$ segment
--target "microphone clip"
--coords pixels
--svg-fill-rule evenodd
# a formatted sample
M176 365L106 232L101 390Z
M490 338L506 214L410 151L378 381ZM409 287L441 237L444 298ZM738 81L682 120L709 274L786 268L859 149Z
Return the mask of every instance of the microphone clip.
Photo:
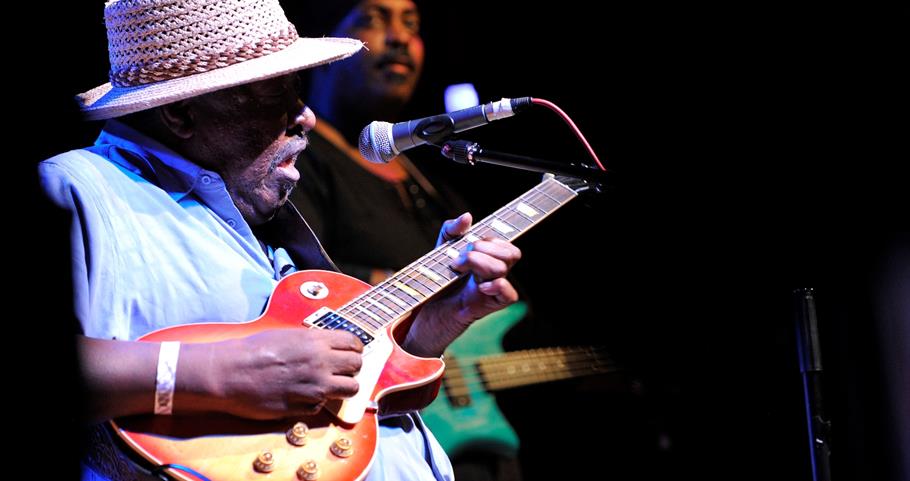
M422 119L415 127L415 135L430 145L437 146L442 142L451 138L455 133L455 123L452 117L446 114L441 114Z

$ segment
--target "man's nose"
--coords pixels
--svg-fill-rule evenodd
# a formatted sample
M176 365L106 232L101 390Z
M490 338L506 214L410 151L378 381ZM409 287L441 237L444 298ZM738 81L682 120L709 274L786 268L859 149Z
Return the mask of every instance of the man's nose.
M388 24L386 31L386 43L390 45L406 45L414 35L414 32L400 19L393 18Z
M300 103L300 107L292 117L288 130L288 135L297 135L308 132L314 128L316 124L316 117L313 111L307 106Z

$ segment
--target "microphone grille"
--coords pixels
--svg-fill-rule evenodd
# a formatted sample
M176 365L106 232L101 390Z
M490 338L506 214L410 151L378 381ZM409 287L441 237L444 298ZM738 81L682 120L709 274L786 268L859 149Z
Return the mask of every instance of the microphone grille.
M359 139L359 150L361 155L370 162L377 163L387 163L398 154L396 153L393 145L391 136L392 124L387 122L373 121L362 130Z

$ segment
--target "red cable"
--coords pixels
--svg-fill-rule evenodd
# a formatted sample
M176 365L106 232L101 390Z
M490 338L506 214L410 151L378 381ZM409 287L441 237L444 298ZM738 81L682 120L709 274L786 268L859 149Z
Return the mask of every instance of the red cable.
M585 147L587 151L596 163L599 168L604 171L606 170L588 142L582 133L577 127L570 117L561 109L553 103L543 99L535 98L531 98L531 102L535 104L544 106L556 112L569 126Z

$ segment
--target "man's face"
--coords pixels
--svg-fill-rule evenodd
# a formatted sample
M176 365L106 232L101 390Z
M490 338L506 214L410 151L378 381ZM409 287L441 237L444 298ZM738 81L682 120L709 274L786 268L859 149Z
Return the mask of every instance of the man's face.
M335 81L348 86L358 95L368 95L385 103L403 105L410 99L422 70L424 59L424 44L419 34L420 16L413 0L363 0L341 22L333 35L358 38L366 44L366 49L349 59L330 66L337 76Z
M284 203L299 178L299 173L295 167L295 158L307 145L305 133L313 128L316 120L312 111L305 107L297 95L296 74L257 82L215 92L192 99L193 111L193 159L203 166L220 174L235 204L250 225L258 225L270 219Z

